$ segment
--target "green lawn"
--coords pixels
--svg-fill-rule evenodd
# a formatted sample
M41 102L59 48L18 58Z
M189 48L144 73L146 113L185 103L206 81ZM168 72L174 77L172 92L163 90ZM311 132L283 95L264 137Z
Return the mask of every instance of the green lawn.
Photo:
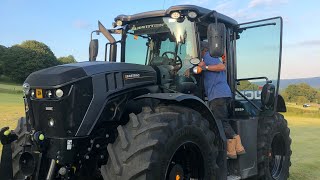
M291 132L292 144L291 149L292 147L292 155L291 159L292 165L290 169L290 180L311 180L320 179L320 170L319 166L320 162L320 145L319 141L320 133L320 118L306 118L300 117L286 116Z
M0 128L4 126L8 126L11 128L15 128L17 119L20 117L24 116L24 110L23 99L22 94L14 94L0 93Z
M320 179L320 170L319 166L320 162L320 145L319 141L320 133L320 118L316 115L315 119L313 114L310 118L308 113L304 118L303 114L297 113L302 116L295 115L293 112L285 113L284 114L289 123L289 126L291 130L292 145L292 149L293 153L291 159L292 165L290 169L290 180L309 180ZM24 115L24 110L23 103L22 94L14 94L0 93L0 127L7 126L14 128L18 118ZM319 112L315 108L313 113L317 114ZM304 111L305 110L311 111L313 110L300 108ZM293 104L288 106L295 108Z
M19 84L9 83L0 82L0 93L8 93L13 94L22 93L22 85Z

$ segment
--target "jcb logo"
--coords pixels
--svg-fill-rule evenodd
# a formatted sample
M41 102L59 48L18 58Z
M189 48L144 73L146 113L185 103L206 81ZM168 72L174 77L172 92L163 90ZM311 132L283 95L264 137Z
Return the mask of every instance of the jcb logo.
M40 98L39 99L43 98L42 89L36 89L36 98Z
M239 91L244 95L250 100L262 99L261 98L261 91L257 90L246 90L242 91ZM244 99L241 95L237 94L235 97L236 100L244 100Z

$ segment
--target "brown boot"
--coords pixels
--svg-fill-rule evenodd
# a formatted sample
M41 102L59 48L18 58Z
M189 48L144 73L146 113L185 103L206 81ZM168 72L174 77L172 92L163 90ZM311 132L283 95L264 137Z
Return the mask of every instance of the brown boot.
M237 159L237 155L236 151L235 147L236 149L236 139L228 139L227 142L227 157L231 159Z
M237 155L241 155L246 153L244 148L241 142L240 136L238 135L237 135L233 138L237 141L236 142L235 148L236 152Z

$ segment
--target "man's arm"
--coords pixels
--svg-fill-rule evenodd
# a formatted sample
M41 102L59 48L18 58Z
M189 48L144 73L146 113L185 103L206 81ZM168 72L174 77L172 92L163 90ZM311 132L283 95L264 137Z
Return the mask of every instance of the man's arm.
M224 64L220 63L220 64L213 65L209 65L204 68L208 71L214 71L218 72L221 71L225 71L226 68Z
M226 68L224 64L222 63L217 64L213 65L207 65L203 62L205 61L201 61L198 66L199 66L204 70L210 71L214 71L218 72L221 71L225 71Z

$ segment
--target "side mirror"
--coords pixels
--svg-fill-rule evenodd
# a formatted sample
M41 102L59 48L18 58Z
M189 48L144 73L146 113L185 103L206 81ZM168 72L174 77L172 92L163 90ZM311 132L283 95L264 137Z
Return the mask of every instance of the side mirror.
M96 58L98 54L98 39L93 39L90 41L89 50L89 61L96 61Z
M272 84L267 83L267 84L264 85L262 89L261 96L261 101L263 106L267 108L273 107L275 99L275 86Z
M200 63L200 59L196 58L192 58L191 60L190 58L190 63L193 65L198 65Z
M224 53L226 38L226 29L224 24L220 23L210 23L208 27L207 34L209 46L209 52L212 57L221 57Z

